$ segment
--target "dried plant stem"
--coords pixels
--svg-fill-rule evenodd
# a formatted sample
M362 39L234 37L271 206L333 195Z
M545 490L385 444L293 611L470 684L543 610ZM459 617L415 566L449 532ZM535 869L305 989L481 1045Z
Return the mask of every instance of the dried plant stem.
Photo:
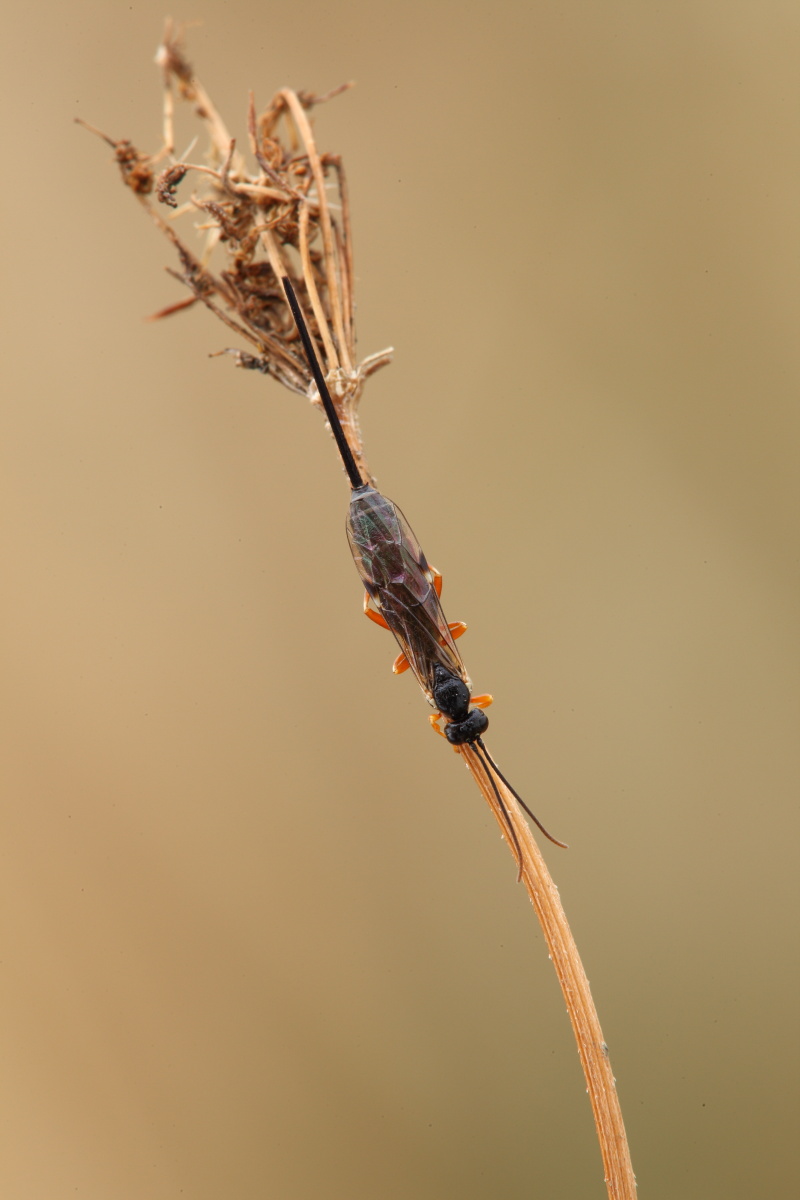
M162 309L156 316L164 318L200 301L256 351L226 350L240 366L272 375L287 387L320 403L313 376L299 348L293 319L287 311L281 279L286 274L292 281L340 421L362 478L372 481L363 452L357 410L366 378L391 360L391 349L372 354L357 363L355 338L353 254L346 178L340 157L318 152L307 111L350 85L319 97L283 88L259 116L251 94L248 115L249 147L259 170L252 173L184 53L180 30L169 21L156 59L164 78L163 145L155 155L144 154L125 139L116 141L89 126L113 148L124 181L177 252L181 270L170 272L190 290L189 298ZM458 748L505 836L510 819L520 851L520 872L537 914L565 997L591 1099L610 1200L633 1200L636 1189L625 1132L608 1055L587 980L556 889L517 801L499 779L495 780L507 810L506 818L477 752L469 745ZM175 162L174 93L192 105L208 136L209 146L204 163ZM189 214L206 214L195 230L204 234L203 249L195 255L176 231L174 221ZM187 176L198 184L188 203L178 204L175 191ZM225 269L214 270L212 258L226 256ZM329 203L328 187L337 188L339 205ZM156 178L154 167L166 160L167 165ZM154 205L166 205L168 220Z
M556 887L527 822L513 794L497 778L496 783L503 796L521 851L521 876L539 920L564 997L575 1037L591 1103L603 1161L609 1200L635 1200L636 1186L624 1124L609 1056L587 978ZM506 822L479 757L471 746L458 748L476 783L493 812L508 842Z
M317 194L316 198L319 209L319 224L323 242L324 259L336 337L342 356L341 365L346 372L352 371L353 365L344 328L341 291L339 284L341 269L336 270L337 257L334 252L334 241L321 162L316 148L310 123L296 93L289 89L283 89L280 94L286 101L301 137L313 172ZM305 205L301 211L301 247L308 228L304 221L307 217L307 208ZM340 366L333 356L329 366ZM319 318L316 305L314 314ZM304 252L304 271L306 265Z

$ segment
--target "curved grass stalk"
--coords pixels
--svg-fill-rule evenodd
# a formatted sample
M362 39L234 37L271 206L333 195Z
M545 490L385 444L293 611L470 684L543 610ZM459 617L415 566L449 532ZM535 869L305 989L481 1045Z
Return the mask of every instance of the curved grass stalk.
M575 1037L590 1099L604 1166L605 1180L610 1200L632 1200L636 1195L636 1184L620 1105L608 1051L583 965L556 887L534 837L515 797L499 779L495 779L514 829L521 854L520 873L541 927L560 984ZM477 754L471 747L463 746L459 750L475 782L496 818L513 857L515 848L508 839L505 818Z

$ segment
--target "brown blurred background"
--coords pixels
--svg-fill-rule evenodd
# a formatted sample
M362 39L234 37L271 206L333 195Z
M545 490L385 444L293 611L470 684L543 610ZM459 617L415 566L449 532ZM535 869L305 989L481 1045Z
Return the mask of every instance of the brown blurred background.
M2 1080L1 1194L11 1200L220 1200L475 1200L604 1196L600 1159L570 1030L540 933L495 824L459 763L427 729L427 709L411 679L391 677L392 640L364 621L343 528L348 491L321 421L303 400L208 353L232 343L228 332L199 310L153 326L142 318L183 294L163 272L170 250L121 185L108 148L71 123L77 115L153 150L160 144L159 5L86 2L19 9L7 31L5 87L3 511ZM546 849L589 972L614 1064L643 1199L717 1200L791 1194L797 1166L798 397L799 11L796 3L319 3L192 2L172 15L190 21L189 57L241 139L250 86L262 106L280 85L324 91L352 77L359 87L316 112L319 146L344 154L353 198L361 353L396 346L396 363L369 383L362 414L370 462L444 574L447 617L471 623L463 648L476 689L495 693L490 746L515 785L570 850Z

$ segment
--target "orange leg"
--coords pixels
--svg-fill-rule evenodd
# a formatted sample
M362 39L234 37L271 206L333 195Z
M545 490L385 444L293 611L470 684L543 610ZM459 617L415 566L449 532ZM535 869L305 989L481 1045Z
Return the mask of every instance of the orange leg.
M493 697L489 694L480 694L480 695L470 697L470 704L475 707L480 709L484 709L490 706L493 702Z
M363 608L364 613L368 618L381 627L391 632L390 628L382 614L370 606L371 596L365 589ZM396 658L393 663L392 669L395 674L400 674L408 670L410 665L405 654L401 652Z
M363 610L365 615L374 622L384 629L389 630L389 627L384 617L377 611L369 606L371 598L369 592L365 591L364 595Z
M435 714L429 716L430 723L434 731L441 736L447 738L439 724L442 718L443 714L437 711Z
M371 606L371 596L365 589L363 607L364 614L377 625L391 632L390 628L382 614ZM392 670L396 674L400 674L408 670L410 665L405 653L400 653L393 662ZM448 627L454 640L463 635L468 625L464 622L449 622ZM442 580L440 573L431 567L433 577L432 582L438 596L441 592Z
M365 591L363 607L364 614L371 620L379 626L391 632L390 628L384 617L377 611L370 606L370 602L371 598L369 592ZM392 668L393 672L397 674L402 673L408 669L410 665L404 653L400 653L394 661Z

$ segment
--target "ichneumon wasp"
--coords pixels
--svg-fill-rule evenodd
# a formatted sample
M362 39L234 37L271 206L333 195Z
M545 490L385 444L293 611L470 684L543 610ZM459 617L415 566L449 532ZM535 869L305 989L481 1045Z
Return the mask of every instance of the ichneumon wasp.
M363 479L343 430L290 280L285 275L281 280L326 415L350 481L351 497L347 521L347 536L357 570L365 586L364 612L371 620L392 632L401 649L392 667L396 674L411 668L435 713L430 719L432 726L456 748L467 745L473 748L495 795L522 874L522 851L507 808L494 776L500 779L547 838L564 849L566 845L551 836L499 770L481 738L490 723L483 709L493 702L490 695L471 696L471 682L454 640L466 630L464 622L446 623L440 601L442 576L430 566L415 536L398 506ZM443 718L446 722L443 731L438 724Z

